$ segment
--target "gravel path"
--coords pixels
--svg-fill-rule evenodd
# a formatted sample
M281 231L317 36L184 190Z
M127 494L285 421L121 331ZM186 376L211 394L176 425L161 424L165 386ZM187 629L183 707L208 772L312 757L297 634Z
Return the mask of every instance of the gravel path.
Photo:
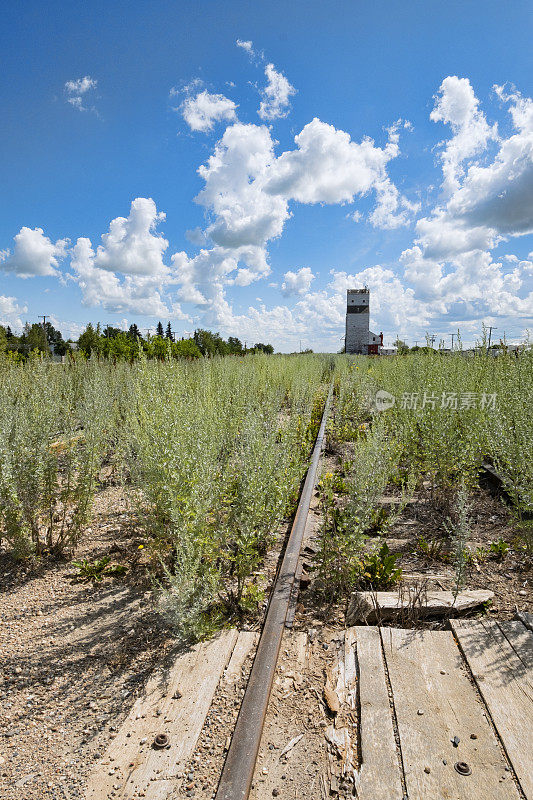
M149 588L131 567L126 578L107 578L97 585L73 583L71 576L74 568L68 563L42 564L36 573L25 574L0 554L0 572L3 584L0 594L0 800L24 800L78 798L83 797L83 785L94 760L100 756L124 718L154 663L162 659L172 644L171 635L151 605ZM117 489L109 488L97 497L95 521L77 555L93 559L109 553L119 562L137 549L132 521L123 498Z

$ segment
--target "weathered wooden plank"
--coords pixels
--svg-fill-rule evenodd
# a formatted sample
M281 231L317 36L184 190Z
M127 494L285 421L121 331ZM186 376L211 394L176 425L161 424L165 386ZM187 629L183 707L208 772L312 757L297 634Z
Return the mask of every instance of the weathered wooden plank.
M524 666L526 670L533 670L533 636L530 630L525 627L520 621L513 620L498 621L498 626L514 651Z
M176 786L176 777L192 754L201 731L219 680L229 661L237 639L237 630L225 631L210 641L201 643L179 655L168 673L159 672L151 677L147 685L145 694L136 701L128 717L89 780L86 795L87 800L107 800L111 796L116 800L134 797L143 797L147 800L164 800ZM169 736L170 746L165 749L154 749L153 742L156 735L164 732Z
M223 681L227 684L233 684L238 682L242 676L242 668L247 658L257 642L259 634L254 631L240 631L234 649L227 667L224 673Z
M494 596L493 592L486 590L466 590L455 595L450 591L444 591L432 590L421 593L419 589L412 589L407 587L402 591L380 592L364 591L354 592L350 599L346 619L348 625L365 622L369 625L398 618L415 604L418 617L434 617L458 614L487 602Z
M521 611L516 613L516 617L519 621L523 623L525 627L532 631L533 631L533 614L525 611Z
M357 647L357 667L359 684L360 716L360 746L362 761L357 780L357 797L361 800L402 800L403 794L399 761L395 742L391 710L382 652L381 640L378 628L372 627L359 627L348 629L355 632Z
M346 705L351 709L356 709L357 680L357 669L355 653L356 637L356 632L355 628L348 628L345 633L344 648L344 683L346 695L345 700Z
M295 667L298 673L303 674L307 668L308 660L308 635L306 631L300 631L293 634L289 639L292 643L293 651L294 653Z
M410 800L427 800L431 798L449 798L453 800L479 800L484 797L493 800L518 800L520 795L510 773L505 771L506 762L498 742L468 677L462 659L451 632L441 631L381 628L381 634L393 695L407 790ZM467 762L472 775L462 776L453 768L456 762ZM456 736L460 740L456 748L452 742Z
M530 645L524 637L532 635L524 630L513 631L508 625L491 620L453 621L452 626L462 651L472 671L475 681L484 700L525 795L529 799L533 798L533 772L531 766L533 762L533 674L530 660L531 656ZM503 635L502 627L509 637Z

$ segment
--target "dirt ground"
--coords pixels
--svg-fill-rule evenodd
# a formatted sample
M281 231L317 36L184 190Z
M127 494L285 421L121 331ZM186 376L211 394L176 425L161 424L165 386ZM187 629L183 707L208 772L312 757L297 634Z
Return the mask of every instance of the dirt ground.
M76 559L110 556L114 563L127 565L127 575L106 578L100 583L76 583L72 578L74 571L71 562L46 562L28 569L0 554L0 709L0 800L81 799L88 774L117 731L155 664L162 662L175 643L172 631L155 609L145 567L146 556L135 515L120 489L109 486L96 496L94 520L76 554ZM317 603L312 583L300 593L292 634L288 634L282 648L254 784L254 800L270 797L318 797L323 789L321 782L331 756L323 733L329 721L322 694L329 663L334 656L335 631L343 631L346 599L326 608ZM468 546L472 554L465 586L492 590L496 594L488 613L509 618L517 611L533 611L532 571L517 538L513 517L503 501L484 488L475 491L471 505L472 533ZM442 540L444 517L432 501L431 493L424 488L413 496L386 535L369 537L368 548L385 540L396 554L406 585L428 580L428 588L452 589L455 570L444 549L434 546L428 554L420 543ZM174 796L212 799L253 660L251 654L236 685L219 687L194 755ZM259 579L267 585L272 581L287 528L286 524L279 532ZM501 559L482 553L498 538L507 541L510 550ZM316 493L310 517L311 545L321 523ZM380 504L388 514L399 500L393 490L384 494ZM298 740L284 756L283 749L299 736ZM334 468L329 458L324 470ZM310 562L309 551L302 561Z
M491 590L495 595L486 611L499 618L513 618L517 611L533 612L533 559L526 551L516 518L504 497L488 482L481 480L480 486L471 493L468 500L470 535L466 543L468 556L461 588ZM385 518L395 518L391 525L377 526L375 531L369 533L364 547L368 552L378 548L386 541L390 551L398 556L396 566L402 569L402 584L406 587L424 587L430 590L456 590L457 580L453 543L447 533L450 523L451 508L434 495L427 480L420 489L414 492L402 510L398 512L401 496L397 489L390 487L379 500L378 509ZM299 614L296 620L309 625L336 616L344 624L345 598L326 606L316 594L313 580L300 594ZM325 460L323 472L338 472L342 463L342 455L330 452ZM501 554L491 552L491 543L504 542L508 549ZM313 552L309 553L305 563L311 571ZM341 506L346 500L339 493L335 499Z
M111 564L121 564L127 567L126 575L105 577L101 582L76 582L73 577L77 571L71 561L45 561L31 566L15 562L4 552L0 552L0 773L0 800L74 799L83 797L85 783L94 761L100 757L122 723L155 665L161 663L177 643L172 628L160 615L154 603L152 586L146 572L147 553L135 514L121 488L110 486L101 490L95 498L93 519L76 552L74 560L111 558ZM273 580L288 524L284 523L277 532L257 581L268 589ZM267 599L251 624L258 627ZM219 736L212 739L219 745Z
M464 580L464 589L485 589L495 592L488 612L501 618L511 618L518 611L531 611L533 607L533 563L526 553L516 527L516 521L502 499L492 494L485 488L476 489L470 500L471 536L466 544L470 557ZM403 569L405 583L428 579L434 588L453 590L456 583L456 571L453 563L454 557L443 534L445 530L446 515L432 503L426 492L422 491L415 495L385 537L392 552L399 553L398 565ZM499 556L490 552L490 544L503 539L509 549L505 555ZM384 506L390 498L384 497ZM429 543L429 554L425 548Z
M100 583L75 583L71 577L75 570L70 562L45 562L30 570L13 563L5 553L0 559L0 573L3 577L0 595L0 754L0 799L5 800L33 800L39 798L80 798L83 794L82 787L93 762L102 753L130 708L136 692L144 683L153 665L163 658L172 641L171 632L152 605L150 587L138 565L138 542L135 532L135 522L120 490L108 487L97 496L93 521L75 557L94 559L110 554L114 562L128 564L127 578L106 578Z

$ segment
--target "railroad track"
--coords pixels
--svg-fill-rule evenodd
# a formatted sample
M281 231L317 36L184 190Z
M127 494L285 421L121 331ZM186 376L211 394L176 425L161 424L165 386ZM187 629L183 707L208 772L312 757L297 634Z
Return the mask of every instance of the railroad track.
M280 648L291 600L296 601L294 588L298 563L308 514L325 436L325 429L331 402L332 390L331 386L326 402L320 426L291 530L281 565L275 580L254 662L216 794L216 800L245 800L250 792L266 714Z
M318 630L289 630L298 592L298 566L321 456L332 393L330 389L296 513L274 583L252 666L246 681L257 633L231 630L178 654L170 670L153 675L89 780L85 800L175 800L184 796L220 800L265 800L271 797L325 800L330 797L366 800L417 800L445 796L468 800L483 796L498 800L533 800L533 783L530 770L533 705L530 699L533 659L530 614L514 622L491 619L452 621L452 630L414 630L363 625L346 628L335 620ZM212 767L207 766L214 751Z
M144 696L138 699L116 738L92 773L86 792L87 800L133 799L139 797L161 800L171 797L182 774L175 766L185 767L193 753L219 682L223 678L225 668L239 670L253 646L253 633L228 631L222 633L220 639L198 645L179 658L170 676L154 675L147 685ZM297 601L299 580L298 563L325 438L325 431L332 400L333 382L325 403L320 425L301 492L297 509L274 581L253 663L218 784L215 800L244 800L249 796L283 636ZM155 727L141 722L153 716L162 717L166 726L159 725L159 732L154 735ZM176 715L171 701L183 698L187 700ZM193 715L191 730L184 730L189 722L186 709ZM175 732L182 736L183 741L176 747ZM190 694L184 683L191 678ZM172 713L174 726L167 717ZM203 681L203 692L198 688ZM161 688L163 679L167 685Z

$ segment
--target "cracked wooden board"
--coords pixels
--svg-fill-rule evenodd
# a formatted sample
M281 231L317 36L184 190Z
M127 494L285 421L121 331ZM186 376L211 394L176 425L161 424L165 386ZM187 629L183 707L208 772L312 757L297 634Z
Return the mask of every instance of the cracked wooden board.
M390 679L398 728L407 792L410 800L426 800L430 798L449 798L453 800L478 800L485 797L494 800L518 800L520 795L511 773L506 771L506 760L484 709L467 674L463 659L450 631L441 631L382 628L381 633L386 663ZM466 762L471 770L471 775L461 775L453 768L456 762ZM456 748L451 742L456 736L460 740Z
M519 622L484 620L453 621L452 627L496 728L525 795L529 800L533 799L533 775L531 767L533 760L533 635Z
M359 709L360 713L359 726L361 763L357 778L357 797L361 800L402 800L404 794L401 781L400 764L394 734L392 711L384 666L380 634L378 627L356 627L347 630L347 638L350 632L355 632L357 673L359 686Z
M258 632L254 631L240 631L229 662L224 672L223 679L224 683L229 684L233 684L238 683L242 675L243 666L249 654L255 647L259 638Z
M405 591L385 591L381 592L365 591L354 592L350 599L346 616L347 624L366 623L373 624L396 619L409 612L414 604L419 617L441 617L449 615L456 615L486 603L494 597L494 592L486 590L464 590L455 596L453 592L440 590L423 590L413 587L406 587Z
M87 800L133 800L140 797L149 800L165 800L176 786L177 776L184 768L195 747L217 686L224 670L230 661L238 636L237 630L229 630L207 642L203 642L180 654L168 672L159 671L150 678L143 696L137 700L112 743L90 777L85 796ZM161 732L168 733L170 746L164 749L156 749L152 745L155 735Z

